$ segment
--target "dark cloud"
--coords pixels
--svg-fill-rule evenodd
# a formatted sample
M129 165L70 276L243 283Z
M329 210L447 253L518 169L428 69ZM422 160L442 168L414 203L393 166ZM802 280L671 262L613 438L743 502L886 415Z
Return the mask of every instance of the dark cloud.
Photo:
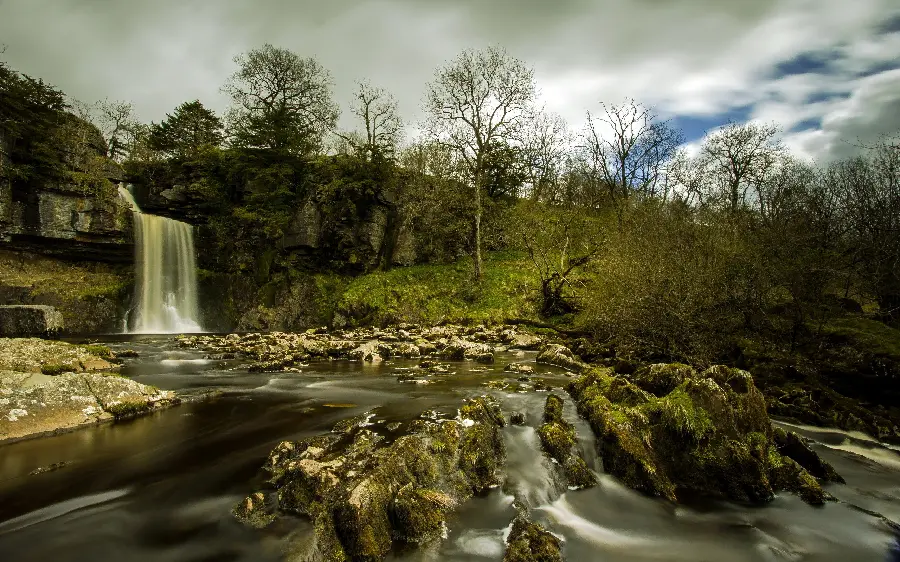
M664 115L713 121L765 99L766 84L805 65L803 53L823 53L891 32L900 10L894 0L775 0L722 2L717 0L259 0L0 0L0 42L9 45L4 57L12 66L53 83L77 99L92 101L106 97L132 101L143 120L157 120L181 102L196 98L221 112L228 104L218 90L234 69L233 56L267 42L316 58L334 75L336 99L345 109L356 80L368 79L394 93L408 122L418 119L422 94L435 69L465 48L498 44L535 66L548 106L578 126L587 108L595 108L598 101L633 97L657 106ZM861 47L859 57L846 59L860 71L882 72L887 50ZM826 80L808 95L832 96Z

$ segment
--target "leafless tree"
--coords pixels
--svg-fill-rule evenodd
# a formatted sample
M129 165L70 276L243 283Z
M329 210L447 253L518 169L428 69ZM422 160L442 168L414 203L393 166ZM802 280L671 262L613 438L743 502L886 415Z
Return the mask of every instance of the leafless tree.
M402 137L403 122L398 113L396 101L391 94L381 88L373 86L367 82L359 82L350 111L362 121L363 131L346 134L337 134L351 147L365 158L370 161L377 155L392 157Z
M452 149L455 155L463 161L467 170L467 179L473 191L475 204L474 221L474 257L475 278L480 282L482 277L481 228L483 209L482 200L486 168L491 150L499 144L508 146L517 143L531 113L536 93L533 69L500 48L490 47L484 50L466 50L437 72L433 81L428 85L425 108L428 118L427 126L431 137Z
M604 112L596 117L588 111L587 124L584 134L584 148L591 171L607 188L612 202L620 213L624 203L634 193L650 196L658 195L665 164L674 156L678 147L682 142L682 135L664 122L658 121L656 115L649 109L631 100L618 105L601 104Z
M526 161L527 182L529 190L528 197L535 202L549 198L552 199L564 167L569 150L570 140L565 121L557 114L539 111L529 121L524 130L522 141L522 152Z

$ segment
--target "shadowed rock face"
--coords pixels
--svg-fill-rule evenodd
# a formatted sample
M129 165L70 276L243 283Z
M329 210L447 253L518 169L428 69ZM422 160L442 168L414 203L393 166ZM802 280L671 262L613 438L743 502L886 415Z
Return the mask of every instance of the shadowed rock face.
M576 401L579 413L589 421L595 433L606 471L618 477L632 488L674 501L694 494L746 502L761 503L769 501L777 490L793 491L810 504L823 504L829 497L806 466L834 481L837 475L819 465L822 461L810 450L790 453L804 460L802 465L791 458L786 447L778 447L766 409L765 401L748 372L717 365L701 373L680 365L666 368L659 366L634 374L634 381L659 395L651 394L630 381L604 370L590 371L569 385L568 390Z
M505 453L500 431L504 421L498 404L488 396L465 401L456 419L421 418L412 422L410 433L388 444L384 437L366 429L364 423L340 423L332 433L296 442L282 442L272 451L264 468L269 476L269 489L251 494L234 508L233 513L241 521L257 527L266 526L282 514L301 514L312 518L315 536L308 543L300 546L304 552L300 559L333 560L382 560L396 543L422 544L441 537L447 514L467 498L501 484Z
M36 336L52 337L61 333L64 327L62 316L54 307L43 305L10 305L8 306L0 306L0 337L17 338Z

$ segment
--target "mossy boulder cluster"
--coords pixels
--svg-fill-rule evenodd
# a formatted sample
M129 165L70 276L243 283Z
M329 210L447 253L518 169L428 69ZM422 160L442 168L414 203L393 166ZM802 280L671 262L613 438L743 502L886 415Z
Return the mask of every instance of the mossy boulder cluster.
M332 561L381 560L397 545L420 545L440 538L445 533L445 522L450 512L463 501L502 483L505 452L500 432L504 422L498 403L487 396L465 401L456 419L442 419L438 416L425 414L411 423L407 434L394 440L374 432L361 423L339 424L332 433L295 442L283 441L271 452L264 468L268 476L266 489L250 495L233 509L234 516L250 525L263 528L281 515L305 515L313 521L314 531L308 542L295 546L300 558Z
M561 547L561 541L541 525L531 522L524 515L520 515L514 521L509 535L506 542L508 545L502 562L562 562Z
M767 414L765 400L747 371L721 366L714 366L700 373L684 365L648 365L626 378L604 369L591 369L567 387L581 415L588 420L595 434L605 470L636 490L677 502L697 495L753 503L763 503L772 499L776 491L794 492L809 504L822 504L831 497L820 487L823 481L840 481L840 477L795 435L775 431Z
M251 370L269 372L296 369L306 361L336 359L347 359L374 363L393 358L435 357L454 360L472 360L484 363L494 363L494 353L511 349L535 349L542 340L537 336L517 330L514 326L477 327L449 326L425 327L408 324L402 324L396 327L329 331L325 329L312 329L302 333L253 333L244 335L232 334L225 336L191 336L179 338L180 346L208 351L210 359L240 357L252 360Z
M542 424L538 429L538 434L543 448L546 453L563 471L570 489L587 488L596 485L596 478L587 466L584 460L576 451L576 434L575 427L563 418L563 400L555 395L549 395L546 401Z

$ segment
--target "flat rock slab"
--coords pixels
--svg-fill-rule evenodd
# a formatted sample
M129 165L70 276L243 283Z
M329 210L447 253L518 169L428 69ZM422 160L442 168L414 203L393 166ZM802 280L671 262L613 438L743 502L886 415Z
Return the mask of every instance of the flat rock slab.
M0 336L18 338L36 336L52 336L60 334L64 328L62 314L53 307L45 305L5 305L0 307Z
M172 391L163 391L122 377L90 373L71 373L55 376L48 376L37 373L9 371L0 371L0 441L15 439L71 429L128 415L143 413L175 403L177 399Z
M57 341L44 340L36 338L0 338L0 371L16 371L34 373L40 373L43 365L53 365L64 366L69 370L77 372L86 371L98 371L112 368L111 364L83 347Z

